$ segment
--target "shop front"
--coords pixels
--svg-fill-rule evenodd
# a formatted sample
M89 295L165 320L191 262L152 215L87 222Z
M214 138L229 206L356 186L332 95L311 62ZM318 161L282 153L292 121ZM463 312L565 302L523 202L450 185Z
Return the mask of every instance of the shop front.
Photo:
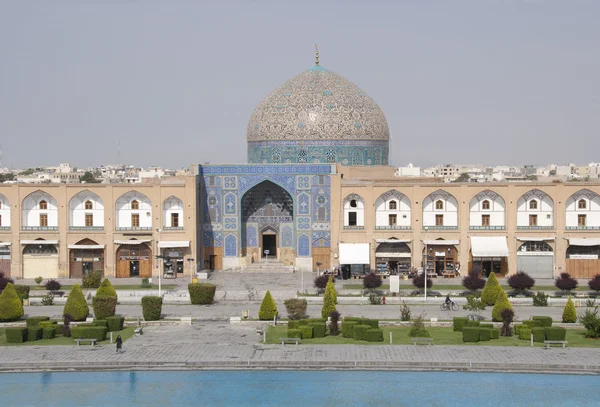
M411 266L411 250L408 244L411 240L403 240L391 238L392 239L376 239L377 246L375 255L376 259L377 272L384 275L390 275L409 274Z
M39 276L45 279L49 279L58 278L59 266L59 256L57 248L58 240L47 240L39 239L37 240L22 240L20 243L24 245L23 252L23 278L33 279Z
M370 271L370 243L339 243L339 261L342 278L347 279L364 275Z
M460 274L460 265L458 261L458 251L456 247L460 242L457 240L446 240L440 239L438 240L424 240L424 246L423 253L425 260L423 266L426 270L428 276L454 277Z
M116 278L122 278L138 277L145 278L152 278L152 251L148 245L151 240L133 240L115 240L115 244L119 244L116 255L117 262L116 267Z
M85 239L73 245L68 245L70 262L70 269L69 267L70 278L81 278L93 271L97 271L104 275L104 247L89 239Z
M523 271L535 279L549 279L553 278L554 260L554 252L548 241L554 241L554 237L516 237L520 244L517 253L517 271Z
M10 248L11 242L0 242L0 273L3 273L7 277L9 277L11 273L11 253Z
M475 272L482 276L487 278L492 271L497 275L506 275L508 271L508 251L507 238L503 236L485 237L471 236L471 248L469 272Z
M596 275L600 273L600 239L596 238L574 238L572 239L568 239L569 243L566 253L566 267L567 271L572 277L577 278L591 279Z
M162 268L163 278L175 278L183 276L185 264L184 259L186 252L189 252L190 242L188 241L161 241L158 243L159 255L159 259L162 259Z

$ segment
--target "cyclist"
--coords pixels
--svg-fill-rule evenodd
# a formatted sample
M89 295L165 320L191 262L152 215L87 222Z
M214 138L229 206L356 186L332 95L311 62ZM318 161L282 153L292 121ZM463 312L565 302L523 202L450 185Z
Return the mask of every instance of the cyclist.
M448 293L445 300L445 304L446 306L450 306L452 303L451 299L450 298L449 293Z

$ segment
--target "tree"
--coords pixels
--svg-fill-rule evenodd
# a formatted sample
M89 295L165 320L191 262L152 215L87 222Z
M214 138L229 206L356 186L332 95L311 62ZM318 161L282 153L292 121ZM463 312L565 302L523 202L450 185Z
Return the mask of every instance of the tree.
M14 321L20 319L24 315L24 311L23 307L22 302L15 289L12 283L9 282L4 289L0 295L0 322L7 322Z
M495 304L500 291L505 291L501 287L498 281L494 272L491 272L481 294L481 300L486 304L491 306Z
M336 311L335 301L337 296L336 294L336 290L331 278L330 279L326 286L323 302L322 313L321 311L322 318L328 318L332 311Z
M83 293L79 284L75 284L72 288L64 307L63 311L63 315L70 315L74 321L85 321L89 314L89 308Z
M458 178L453 181L454 182L469 182L470 178L469 174L467 173L461 173Z
M466 276L464 277L462 283L464 287L473 292L474 292L480 289L483 289L486 283L484 279L479 276L479 273L475 272L471 272Z
M273 320L278 313L277 307L269 291L267 291L261 305L259 312L259 320Z
M11 181L15 179L14 174L12 173L2 173L4 174L0 174L0 183L3 183L7 181Z
M570 296L564 308L562 316L562 322L565 323L572 323L576 322L577 316L575 306Z
M94 178L94 176L91 172L87 171L86 171L83 176L80 177L80 182L85 183L101 183L101 181Z
M2 292L9 283L14 284L14 283L13 279L6 277L3 272L0 272L0 293Z
M578 281L572 277L571 277L569 273L563 272L565 273L561 273L559 278L555 280L555 286L561 290L568 293L576 288L578 284Z
M102 282L96 293L96 296L106 296L115 297L119 298L116 291L110 282L106 277Z
M505 291L501 289L498 295L492 311L492 317L493 321L500 322L502 321L502 312L507 309L513 309L511 304L507 296Z
M511 309L507 309L502 310L501 315L503 324L501 330L501 335L504 336L511 337L512 335L512 330L510 326L514 319L514 311Z
M363 284L364 288L371 290L380 287L382 284L382 279L380 275L373 273L375 272L370 272L370 273L363 277Z
M598 274L593 277L593 278L589 280L588 284L590 289L591 289L597 292L600 292L600 274Z
M516 273L512 275L508 278L508 283L510 287L514 289L517 293L522 294L526 293L530 289L534 286L535 280L526 273L521 270Z

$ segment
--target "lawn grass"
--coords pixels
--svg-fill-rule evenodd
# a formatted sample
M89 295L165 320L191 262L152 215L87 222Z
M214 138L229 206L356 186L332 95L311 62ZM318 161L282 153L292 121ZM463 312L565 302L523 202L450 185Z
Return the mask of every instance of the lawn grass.
M462 291L468 291L465 287L460 284L453 285L445 284L436 284L435 278L433 281L433 287L430 288L430 290L439 290ZM560 291L557 287L553 286L534 286L530 291ZM364 289L363 284L357 284L349 283L341 285L343 289ZM417 289L411 284L413 283L402 284L402 280L401 282L400 288L405 290L408 286L412 290ZM591 291L587 285L577 287L575 291L585 291L583 292ZM389 284L384 284L378 288L384 290L389 290ZM501 285L502 288L508 291L512 290L511 286L505 285Z
M43 339L35 341L30 341L15 344L6 342L5 328L0 328L0 346L47 346L76 345L75 338L69 337L64 337L60 335L53 339ZM131 326L132 327L126 327L122 330L113 332L113 341L119 334L124 341L125 341L133 336L135 327ZM102 345L110 344L109 334L107 334L107 338L105 341L97 342L97 344Z
M523 340L519 340L517 336L507 337L501 337L498 339L484 342L466 343L462 342L462 333L453 331L452 327L428 327L427 329L433 340L434 345L458 345L481 346L530 346L530 341ZM413 345L412 341L409 336L410 327L382 327L384 335L384 342L380 342L376 343L363 341L356 341L350 338L344 338L341 334L337 336L327 336L323 338L319 338L305 339L301 340L300 344L325 344L329 345L344 344L375 345L389 345L389 336L392 331L392 336L393 344L400 345ZM568 347L600 347L600 340L594 340L585 338L585 329L567 329L567 335ZM270 326L267 332L267 343L274 344L281 344L281 338L287 338L287 327L283 326L274 327ZM534 343L534 347L544 347L544 343Z
M144 288L139 285L113 285L113 288L118 291L121 290L157 290L159 286L155 284L151 286L153 287ZM43 286L31 286L30 291L46 291L46 288ZM161 288L164 290L169 290L176 289L178 285L167 285L163 284ZM71 290L73 286L71 285L62 285L60 291L64 291ZM95 290L97 289L92 289Z

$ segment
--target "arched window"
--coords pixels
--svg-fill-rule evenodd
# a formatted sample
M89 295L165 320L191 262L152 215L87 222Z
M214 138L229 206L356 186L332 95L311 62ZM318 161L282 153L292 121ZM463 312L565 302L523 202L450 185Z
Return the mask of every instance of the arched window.
M537 200L531 200L529 203L529 209L538 209L538 204Z
M137 200L133 200L131 203L131 209L134 210L139 210L139 202Z
M46 207L48 206L46 201L45 200L41 200L43 201L40 201L39 205L39 209L41 210L45 210L49 209Z
M437 200L435 204L435 209L438 210L443 210L444 208L444 204L442 200Z
M482 203L482 209L485 210L489 210L490 208L490 201L488 200L484 200Z
M587 203L584 199L580 199L578 202L578 209L586 209L587 207Z
M397 208L397 202L394 200L393 200L389 202L389 210L396 210Z
M354 199L353 198L350 202L350 207L355 208L357 208L357 201Z
M85 205L85 209L88 210L89 210L93 209L93 205L92 201L88 200L87 200L84 205Z

